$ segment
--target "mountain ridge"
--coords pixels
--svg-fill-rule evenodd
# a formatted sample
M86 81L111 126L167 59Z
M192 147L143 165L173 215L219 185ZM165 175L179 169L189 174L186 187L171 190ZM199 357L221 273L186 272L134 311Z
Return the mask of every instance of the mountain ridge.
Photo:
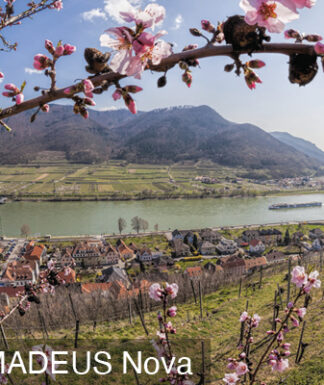
M318 169L324 162L314 159L277 139L257 126L248 123L238 124L227 120L209 106L204 105L195 107L189 106L176 107L147 111L141 111L135 116L130 114L126 109L103 111L90 110L90 119L85 120L72 113L70 106L53 104L48 114L40 113L34 123L30 123L31 111L26 112L10 118L6 121L13 129L12 133L0 132L0 163L21 163L34 161L39 151L63 151L69 161L87 163L104 161L110 159L118 159L136 163L168 163L184 161L195 161L206 159L225 166L240 167L256 170L269 169L272 175L295 175Z

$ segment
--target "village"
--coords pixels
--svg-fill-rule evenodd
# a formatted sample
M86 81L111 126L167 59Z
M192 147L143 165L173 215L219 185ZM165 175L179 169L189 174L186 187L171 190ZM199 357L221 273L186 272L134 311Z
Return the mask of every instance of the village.
M137 293L139 289L146 287L155 279L167 280L168 274L181 274L191 279L201 279L206 272L211 273L216 277L247 276L258 270L277 263L283 263L290 258L295 259L305 253L322 253L324 242L324 232L321 227L300 224L293 227L277 226L281 229L269 226L257 228L224 230L206 229L198 231L183 231L175 230L171 232L120 236L100 237L65 241L56 241L48 238L41 240L18 239L1 241L0 251L2 260L0 286L1 303L9 304L25 291L26 285L36 285L44 279L44 274L49 269L54 270L58 281L64 286L76 288L82 293L113 291L116 298Z

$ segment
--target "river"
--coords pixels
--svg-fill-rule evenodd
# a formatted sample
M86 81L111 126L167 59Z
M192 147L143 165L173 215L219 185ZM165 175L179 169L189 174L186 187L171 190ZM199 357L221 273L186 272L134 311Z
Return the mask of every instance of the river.
M324 194L308 194L304 195L274 196L249 198L194 199L190 200L156 200L117 202L104 201L94 202L10 202L0 206L0 213L2 233L8 236L20 236L20 229L23 224L28 224L32 234L73 235L112 233L118 233L117 221L119 217L125 218L128 224L126 231L131 232L130 226L131 218L138 215L149 222L149 229L153 230L155 224L159 225L159 230L165 230L178 228L183 229L237 225L274 223L284 221L295 221L324 220L324 207L305 208L282 210L269 210L268 205L275 203L285 202L289 203L319 201L324 202Z

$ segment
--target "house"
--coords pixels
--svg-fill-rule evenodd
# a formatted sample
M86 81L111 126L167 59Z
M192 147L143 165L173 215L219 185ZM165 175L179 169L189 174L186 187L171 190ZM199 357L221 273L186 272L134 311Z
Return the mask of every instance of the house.
M226 239L227 238L222 237L219 243L217 244L216 249L219 254L223 255L227 255L234 254L238 249L237 243L235 241Z
M203 241L200 247L200 253L203 255L215 255L216 253L216 246L210 242L206 241Z
M46 254L47 250L45 246L41 244L35 246L33 242L31 242L27 245L25 254L23 256L25 260L32 261L36 261L40 267L43 263L43 261L46 256Z
M236 276L240 276L246 273L246 267L244 259L239 255L237 254L233 254L235 255L231 255L221 258L221 266L223 269L225 275Z
M106 265L111 265L118 264L119 260L119 254L115 248L109 243L108 243L104 250L104 261Z
M6 296L10 298L15 298L21 295L25 294L25 287L23 286L0 286L0 294Z
M209 229L205 229L201 231L200 236L203 241L207 241L213 243L218 243L222 238L222 234L217 231L216 231Z
M51 256L54 258L51 258L55 261L55 265L57 269L62 269L66 267L74 267L76 264L74 259L71 254L72 250L67 248L60 254L56 252Z
M58 275L59 280L64 284L74 284L76 281L76 274L74 270L70 267L65 267L62 271L58 272L57 277Z
M135 253L133 254L137 254L137 252L141 249L133 242L131 242L128 247Z
M223 268L221 266L211 262L208 262L208 263L204 265L204 270L211 273L220 273L220 274L224 273Z
M116 248L118 252L121 259L125 260L133 258L135 255L134 251L126 245L124 241L120 239L119 239L116 244Z
M184 274L189 275L187 276L191 279L198 279L202 276L203 272L201 267L200 266L197 266L193 267L189 267L185 270Z
M38 261L31 261L21 260L19 261L15 261L8 263L6 270L2 277L1 282L4 286L12 286L19 287L24 286L27 284L34 284L37 280L35 270L36 272L36 265L38 268Z
M152 261L153 257L152 255L152 251L148 248L144 248L139 251L138 251L137 255L137 259L142 262L148 262Z
M73 257L75 261L77 266L88 267L92 267L99 266L104 264L104 259L98 246L98 244L91 244L86 241L77 244L74 249L72 253L72 257Z
M292 242L295 244L297 244L304 239L305 236L303 232L299 231L298 231L294 233L293 232L292 238Z
M260 240L256 239L252 239L249 244L249 253L255 255L255 254L258 255L262 254L265 250L265 246L263 242Z
M267 263L270 264L279 263L285 261L287 258L287 256L283 253L279 251L273 250L264 257L267 259Z
M252 273L253 272L259 268L267 265L267 259L263 256L264 257L250 258L244 259L246 272L248 273Z
M242 233L242 237L243 241L250 243L250 241L254 239L258 239L260 235L259 231L257 230L246 230Z
M184 240L184 236L181 232L176 229L176 231L175 229L172 233L172 240L174 241L178 239L182 240L182 241Z
M322 244L320 239L318 238L314 240L312 244L312 250L316 251L320 251L322 248Z
M184 243L181 239L175 239L173 242L173 249L174 247L173 256L176 258L186 257L190 255L190 247Z
M315 239L324 238L324 233L320 228L316 228L314 229L313 229L309 231L309 235L310 239Z
M109 282L120 281L128 285L129 284L129 280L125 271L125 270L119 268L114 266L109 267L109 268L102 270L102 276L100 277L100 281L105 283Z
M184 243L185 243L190 246L191 245L193 245L195 238L195 234L191 231L190 231L186 233L184 237Z

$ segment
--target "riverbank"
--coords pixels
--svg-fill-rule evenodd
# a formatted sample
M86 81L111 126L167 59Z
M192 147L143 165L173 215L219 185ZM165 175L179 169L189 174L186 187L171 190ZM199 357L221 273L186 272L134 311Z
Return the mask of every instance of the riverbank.
M53 196L49 195L45 196L41 195L37 196L31 196L29 195L16 197L11 194L3 194L1 195L11 201L22 202L94 202L98 201L109 202L147 201L152 200L174 200L203 199L240 198L256 197L277 196L307 195L324 193L324 190L313 189L315 190L279 190L257 191L247 191L241 192L231 191L230 193L200 194L183 194L161 195L153 195L143 196L143 194L137 195L131 195L127 196L123 195L119 196L105 196L100 195L88 196Z

